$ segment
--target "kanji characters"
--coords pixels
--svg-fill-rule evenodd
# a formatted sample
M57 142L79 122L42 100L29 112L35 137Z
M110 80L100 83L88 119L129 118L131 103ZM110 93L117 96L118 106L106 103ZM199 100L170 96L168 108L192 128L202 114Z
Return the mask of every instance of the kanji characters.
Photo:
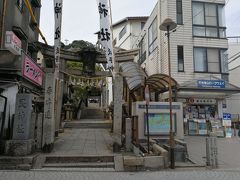
M110 35L111 35L106 27L105 30L103 27L100 32L100 37L101 41L109 41L110 39Z
M60 3L56 3L54 8L55 12L55 13L57 16L58 19L58 14L61 14L62 12L62 4Z
M102 18L102 14L105 18L108 14L108 10L106 9L106 5L101 3L99 3L98 10L99 8L100 18Z
M55 39L59 39L61 34L61 32L59 27L57 27L55 31Z

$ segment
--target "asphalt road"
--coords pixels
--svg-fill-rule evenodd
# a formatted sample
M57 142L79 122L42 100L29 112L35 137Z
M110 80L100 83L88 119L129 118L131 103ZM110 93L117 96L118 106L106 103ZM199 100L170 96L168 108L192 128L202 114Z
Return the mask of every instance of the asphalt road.
M68 170L63 170L59 171L0 171L0 180L209 180L240 180L240 171L211 171L207 170L201 171L193 170L183 171L185 170L179 171L171 171L149 172L119 172L121 173L115 172L79 172Z

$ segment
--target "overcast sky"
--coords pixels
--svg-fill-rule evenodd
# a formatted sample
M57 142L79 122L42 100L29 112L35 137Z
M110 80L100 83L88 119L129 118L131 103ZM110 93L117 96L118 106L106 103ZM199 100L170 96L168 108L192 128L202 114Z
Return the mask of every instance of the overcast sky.
M69 43L75 40L85 40L91 42L95 44L96 40L96 35L93 34L99 30L99 18L96 0L63 0L63 11L62 42L66 43L66 39ZM111 0L112 6L113 22L120 20L128 16L149 16L155 5L158 0ZM49 44L53 46L54 30L54 19L53 0L42 0L41 16L40 27ZM230 36L236 35L240 35L240 5L239 0L227 0L226 11L227 35Z

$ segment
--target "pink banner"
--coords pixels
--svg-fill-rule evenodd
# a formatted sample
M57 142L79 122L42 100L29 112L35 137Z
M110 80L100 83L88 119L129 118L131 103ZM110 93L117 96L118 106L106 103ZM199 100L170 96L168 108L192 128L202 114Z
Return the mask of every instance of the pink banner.
M42 86L43 78L43 74L44 74L41 68L36 65L34 61L30 58L27 56L25 56L23 64L23 76L30 80L32 82L38 85Z

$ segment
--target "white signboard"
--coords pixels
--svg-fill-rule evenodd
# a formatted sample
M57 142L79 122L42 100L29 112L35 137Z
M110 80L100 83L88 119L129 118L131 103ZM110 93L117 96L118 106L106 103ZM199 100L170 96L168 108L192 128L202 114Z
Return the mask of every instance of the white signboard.
M61 40L61 30L62 14L62 0L54 0L54 7L55 23L54 40L55 59L55 70L58 74L59 71L60 57Z
M100 42L103 47L107 60L108 68L111 69L113 68L113 53L112 38L112 34L110 26L111 26L110 15L110 7L108 1L109 0L97 0L99 13L100 17L100 30L98 34L98 37Z
M21 46L22 44L20 39L11 31L6 31L5 38L5 48L9 50L11 52L16 55L21 55L21 50L22 52Z

